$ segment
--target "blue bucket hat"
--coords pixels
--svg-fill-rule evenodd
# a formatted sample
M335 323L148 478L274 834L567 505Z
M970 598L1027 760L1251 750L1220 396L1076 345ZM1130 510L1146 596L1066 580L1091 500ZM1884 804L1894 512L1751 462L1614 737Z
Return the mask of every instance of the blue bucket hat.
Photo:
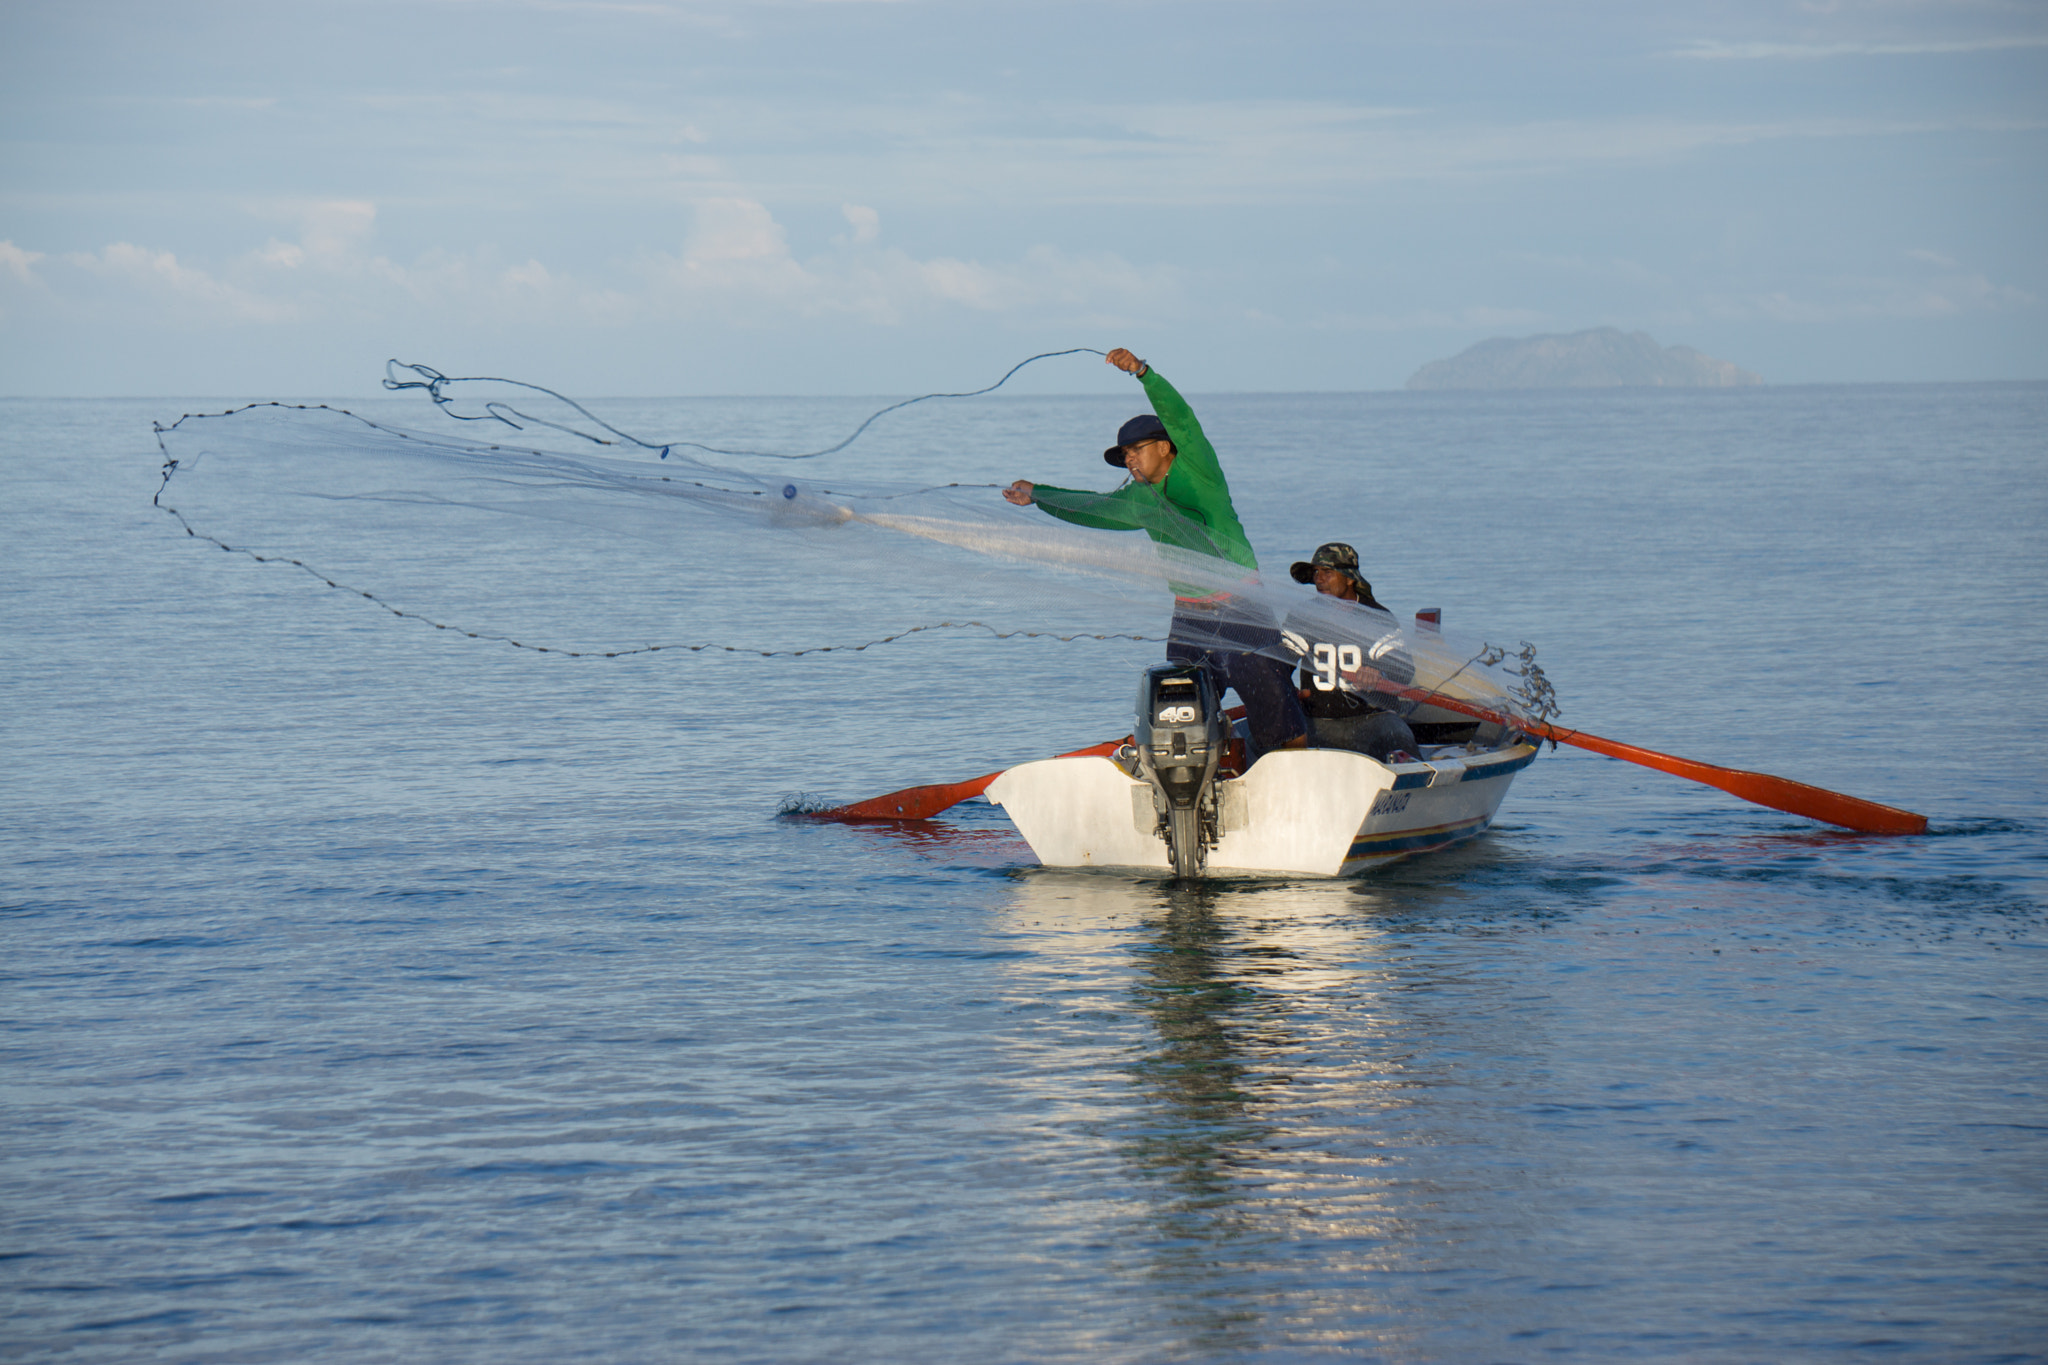
M1163 423L1155 414L1146 413L1128 420L1119 428L1118 443L1104 451L1105 462L1113 466L1126 468L1125 448L1133 444L1151 440L1171 440Z

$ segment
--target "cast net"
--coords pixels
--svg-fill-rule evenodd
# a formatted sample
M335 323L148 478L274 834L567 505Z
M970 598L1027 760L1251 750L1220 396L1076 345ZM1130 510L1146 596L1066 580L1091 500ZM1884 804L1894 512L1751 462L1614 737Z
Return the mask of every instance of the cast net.
M1136 535L1068 523L1001 499L994 485L842 477L831 465L859 438L882 442L880 418L939 394L890 405L835 443L719 440L640 438L549 390L502 381L454 380L422 367L393 367L388 387L422 390L456 428L431 432L336 407L262 403L158 426L164 477L155 502L194 539L316 580L417 626L572 659L715 651L774 656L869 649L911 636L962 632L1044 642L1132 640L1166 653L1169 620L1195 613L1219 645L1300 666L1319 645L1409 703L1448 700L1532 727L1555 713L1555 700L1530 648L1426 629L1233 562L1206 532L1162 500L1136 503L1088 493L1045 494L1065 511Z

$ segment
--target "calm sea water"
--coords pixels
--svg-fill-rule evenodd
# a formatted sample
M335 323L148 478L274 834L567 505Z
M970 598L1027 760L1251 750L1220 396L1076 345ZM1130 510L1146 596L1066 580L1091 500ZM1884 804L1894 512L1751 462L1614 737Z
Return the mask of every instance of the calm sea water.
M0 744L6 1089L0 1358L97 1360L1436 1361L2048 1359L2048 721L2048 385L1582 394L1213 397L1199 402L1269 566L1338 537L1359 545L1381 599L1539 648L1572 723L1621 740L1842 789L1931 814L1925 839L1850 837L1580 750L1550 752L1519 778L1490 836L1364 880L1202 886L1042 871L991 806L901 831L777 820L793 791L849 797L964 776L1120 733L1140 646L926 637L855 655L554 660L432 633L294 575L198 546L148 506L157 470L149 422L217 401L0 403ZM912 411L845 457L863 475L1103 483L1096 452L1129 400L1037 398ZM645 431L840 433L872 403L617 403L607 415ZM677 592L679 633L803 645L758 593ZM576 566L590 601L645 589L616 567ZM764 542L759 572L846 587Z

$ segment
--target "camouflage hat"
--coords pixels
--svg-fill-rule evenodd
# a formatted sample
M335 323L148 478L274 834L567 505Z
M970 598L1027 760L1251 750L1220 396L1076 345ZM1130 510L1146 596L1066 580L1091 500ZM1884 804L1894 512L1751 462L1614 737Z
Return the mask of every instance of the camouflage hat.
M1290 571L1291 577L1298 583L1313 583L1317 568L1334 569L1351 579L1357 588L1362 603L1385 611L1374 597L1370 583L1359 573L1359 557L1354 548L1346 543L1334 542L1322 545L1314 553L1309 561L1299 561L1292 564Z
M1313 582L1315 568L1335 568L1354 578L1358 576L1359 558L1354 548L1347 544L1334 542L1322 545L1314 553L1310 561L1293 563L1290 571L1294 581L1305 584Z

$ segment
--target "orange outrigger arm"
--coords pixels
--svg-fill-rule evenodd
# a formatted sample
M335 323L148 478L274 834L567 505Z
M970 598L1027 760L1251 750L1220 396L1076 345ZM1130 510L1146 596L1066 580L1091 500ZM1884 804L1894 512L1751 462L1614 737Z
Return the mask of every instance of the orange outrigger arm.
M1922 815L1772 775L1708 764L1542 722L1515 719L1480 706L1416 688L1387 686L1377 689L1508 727L1536 737L1574 746L1709 785L1756 804L1863 833L1882 834L1924 834L1929 821Z
M811 818L843 820L919 820L928 819L959 803L980 795L1005 769L981 777L954 783L919 786L826 810L808 813ZM1057 756L1062 757L1109 756L1126 740L1117 739Z

